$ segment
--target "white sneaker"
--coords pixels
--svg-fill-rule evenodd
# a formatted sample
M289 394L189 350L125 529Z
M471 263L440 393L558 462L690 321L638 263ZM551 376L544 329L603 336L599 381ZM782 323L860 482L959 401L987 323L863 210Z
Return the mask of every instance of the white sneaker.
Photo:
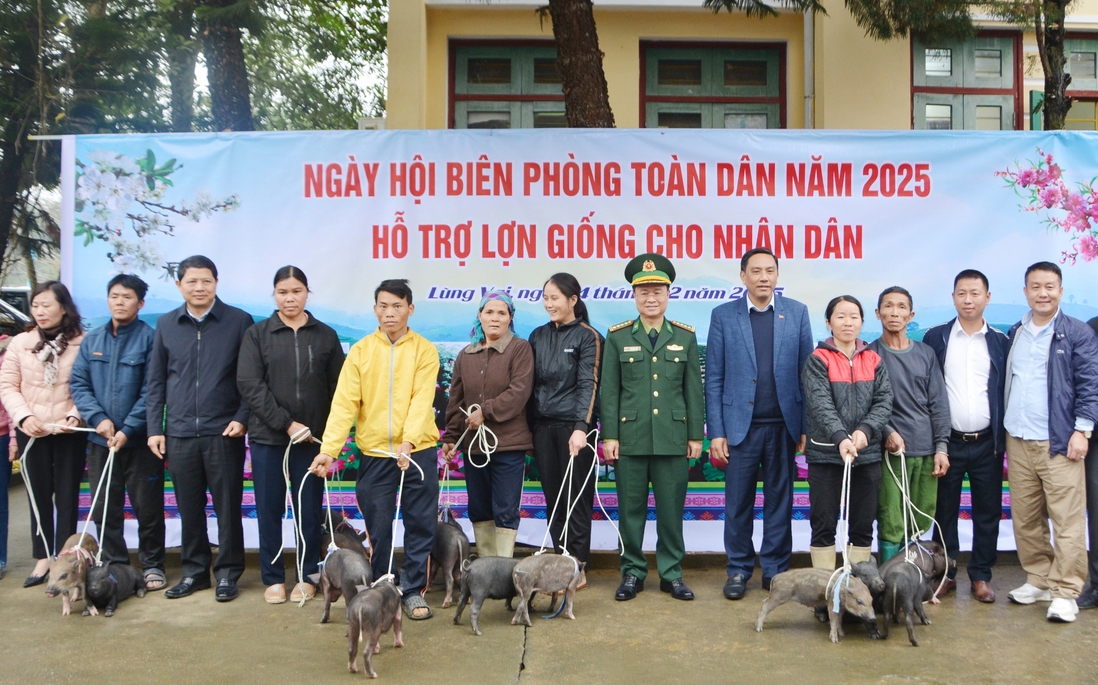
M1075 621L1078 610L1074 600L1062 598L1053 599L1046 616L1049 621L1060 622L1066 623Z
M1012 601L1018 604L1027 605L1033 604L1038 601L1047 602L1052 601L1051 591L1047 589L1042 590L1026 582L1020 587L1013 590L1008 593L1008 598Z

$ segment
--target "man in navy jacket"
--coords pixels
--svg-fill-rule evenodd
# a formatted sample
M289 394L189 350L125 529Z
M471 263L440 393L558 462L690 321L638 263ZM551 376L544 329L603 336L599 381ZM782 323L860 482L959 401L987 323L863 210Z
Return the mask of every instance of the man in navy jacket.
M754 249L742 256L740 276L748 291L747 296L713 309L707 345L705 392L711 462L717 467L725 465L726 483L725 547L728 558L725 596L730 599L742 599L755 565L755 550L752 538L757 475L761 464L764 487L764 533L760 556L765 590L773 576L788 569L792 547L791 522L795 453L804 448L804 404L799 375L814 346L808 310L802 303L777 295L778 260L769 249Z
M1098 414L1098 339L1085 323L1063 313L1058 306L1063 294L1061 269L1054 263L1040 261L1026 269L1024 292L1031 309L1009 332L1010 346L1007 361L1004 426L1006 430L1013 523L1019 561L1027 573L1027 582L1007 595L1015 603L1051 602L1046 615L1051 622L1073 622L1078 611L1076 600L1083 589L1087 568L1084 458ZM1050 520L1056 545L1050 542Z
M99 485L111 449L116 450L110 482L99 495L97 509L92 515L99 533L104 563L129 563L129 553L124 537L123 500L127 491L138 522L139 554L147 589L158 590L165 586L164 468L162 461L154 456L146 444L146 370L154 336L153 329L138 318L148 286L142 279L130 274L121 274L111 279L107 288L112 321L89 332L82 343L70 378L70 391L78 411L97 432L89 436L88 456L89 482L93 489ZM109 510L104 516L104 499Z
M983 316L991 296L986 275L971 269L960 272L955 279L953 297L958 316L949 322L930 328L922 340L934 350L942 370L949 399L951 429L949 446L950 468L938 481L938 496L935 518L938 523L936 534L945 546L949 556L955 560L958 554L958 519L963 479L967 475L970 481L973 530L972 550L968 571L973 596L980 602L993 602L996 596L990 584L997 555L997 543L1002 512L1003 456L1005 449L1005 433L1003 427L1005 366L1008 344L1006 335L987 324ZM950 575L942 594L956 586L956 566L951 564Z

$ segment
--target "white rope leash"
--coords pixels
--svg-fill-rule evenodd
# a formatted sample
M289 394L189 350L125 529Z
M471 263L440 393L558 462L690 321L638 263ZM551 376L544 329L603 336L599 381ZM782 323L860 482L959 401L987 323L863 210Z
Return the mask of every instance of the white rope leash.
M110 484L113 480L113 471L116 452L115 448L110 448L98 483L94 492L89 513L82 530L81 535L76 546L81 548L89 526L93 518L94 512L100 491L104 493L103 513L101 519L105 527L108 514ZM103 547L101 543L95 558L96 566L100 563ZM103 531L99 530L99 538L103 539Z
M892 478L901 492L903 501L902 508L903 518L905 562L916 566L922 575L922 569L914 562L921 552L933 556L920 544L918 539L912 539L925 532L916 530L908 537L909 524L909 518L912 522L911 528L914 530L915 513L920 514L934 524L940 532L941 527L934 517L923 512L911 501L906 468L906 457L903 451L893 453L901 458L901 477L897 477L890 460L886 458L885 460ZM948 580L948 553L943 534L941 542L946 561L947 570L934 593L935 598ZM910 542L915 542L917 550L910 549Z
M850 560L849 535L849 518L850 492L853 460L848 461L844 458L844 467L840 495L840 505L839 518L836 529L836 536L843 550L843 565L832 573L826 586L825 597L831 605L831 611L836 614L841 612L839 586L844 580L849 584L852 568Z
M395 551L395 539L397 522L400 516L401 502L405 478L407 471L402 469L396 500L396 506L392 528L390 544L390 552L387 573L376 581L375 584L385 578L393 578L392 570ZM401 453L393 453L375 449L370 451L384 456L385 457L399 460ZM421 477L425 482L425 474L423 470L411 457L411 455L407 455L407 459L411 465L415 466Z
M498 449L498 438L494 432L486 426L486 422L482 422L475 432L470 444L469 450L464 452L470 464L478 468L486 468L490 462L492 454ZM473 460L472 449L475 445L486 457L483 464L478 464ZM458 407L467 417L482 407L478 404L473 404L467 409ZM455 444L455 452L459 447L469 431L468 425Z
M294 446L307 440L312 436L309 427L304 427L292 435L285 449L282 464L282 468L285 490L285 508L282 522L292 516L295 535L295 543L302 540L300 517L300 496L296 511L293 502L289 462L291 451ZM280 545L279 551L272 559L272 563L278 560L283 554L284 546ZM300 559L298 559L299 573L297 577L301 578L300 569Z
M42 539L47 559L53 557L51 546L44 533L41 514L38 508L34 492L26 466L26 459L30 450L36 441L36 436L30 436L28 441L19 459L20 473L23 479L29 496L32 512L34 516L38 534ZM75 427L64 424L48 423L44 427L52 427L69 431L87 432L94 433L95 429L84 427Z
M452 502L450 488L451 483L450 474L450 464L447 460L444 464L443 475L440 490L440 506L448 508L452 506ZM443 504L443 496L445 500Z

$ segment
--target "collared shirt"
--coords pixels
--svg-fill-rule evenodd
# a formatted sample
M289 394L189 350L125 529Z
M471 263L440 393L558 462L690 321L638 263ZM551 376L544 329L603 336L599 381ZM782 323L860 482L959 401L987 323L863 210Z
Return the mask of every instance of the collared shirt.
M213 310L213 305L209 306L201 316L196 315L190 308L189 305L186 308L187 313L195 322L201 323L209 314Z
M963 433L975 433L987 429L991 423L988 389L991 361L987 343L988 326L985 320L980 330L970 335L965 332L958 319L952 327L945 357L944 372L950 411L952 429Z
M1052 323L1056 316L1043 326L1036 326L1032 321L1033 315L1031 310L1023 317L1022 325L1016 332L1008 372L1011 376L1010 393L1007 399L1004 425L1009 434L1019 439L1041 441L1049 439L1048 420L1049 416L1047 367L1054 328Z
M750 297L747 298L748 302L749 311L752 310L760 312L763 312L774 307L774 297L772 293L770 300L763 308L756 307Z

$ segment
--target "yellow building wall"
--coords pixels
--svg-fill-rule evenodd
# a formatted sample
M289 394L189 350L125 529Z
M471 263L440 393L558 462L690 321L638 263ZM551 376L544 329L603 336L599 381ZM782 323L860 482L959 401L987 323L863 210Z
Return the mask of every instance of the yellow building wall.
M400 17L394 12L390 19L389 95L388 128L443 128L447 127L449 39L454 38L552 38L551 24L540 21L534 11L486 5L471 7L423 7L420 2L400 2ZM676 10L596 9L595 13L611 105L619 128L640 127L639 43L643 40L713 40L778 41L786 43L786 106L788 128L804 127L803 21L801 15L787 13L763 20L725 12L718 14L703 10ZM907 39L883 43L867 39L842 5L816 18L816 81L815 126L821 128L910 128L910 48ZM421 32L402 27L400 39L413 38L408 45L396 41L398 24L411 21L422 25L424 58L420 60L416 41Z

